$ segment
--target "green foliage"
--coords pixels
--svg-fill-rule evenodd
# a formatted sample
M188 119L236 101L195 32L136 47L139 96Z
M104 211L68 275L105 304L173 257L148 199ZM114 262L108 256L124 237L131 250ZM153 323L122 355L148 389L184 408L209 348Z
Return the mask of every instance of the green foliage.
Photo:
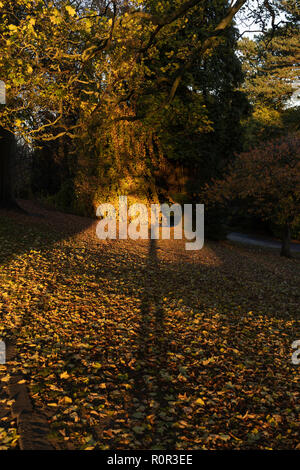
M80 212L80 208L76 207L76 198L74 188L74 183L72 179L70 179L63 182L61 187L58 192L51 196L48 196L42 199L49 205L58 210L66 212L74 212L83 214L86 212Z
M241 68L241 58L237 54L237 32L232 23L233 17L227 0L197 2L188 8L179 0L164 2L157 1L111 2L88 2L76 7L68 1L56 1L55 5L39 0L6 0L0 7L2 12L0 74L7 85L8 104L0 113L0 124L23 136L31 145L66 140L68 145L63 150L69 169L58 177L56 192L63 191L63 182L73 178L76 195L74 204L91 212L94 203L120 191L142 197L167 197L169 192L192 194L214 176L220 177L235 152L266 136L266 128L270 135L282 127L282 109L292 91L290 81L295 75L298 46L298 30L290 24L278 29L273 37L269 31L255 43L245 40L241 44L244 72ZM182 168L186 169L184 186L170 187L170 172ZM256 109L246 128L246 136L241 123L246 120L250 110L245 91ZM275 8L286 8L293 19L297 18L296 9L278 1ZM55 160L56 150L54 143L49 157ZM69 162L70 153L75 156L73 166ZM247 75L246 86L242 88L245 73Z
M247 38L242 39L238 45L242 56L243 67L246 79L242 88L246 92L253 107L253 114L245 123L246 132L245 149L255 146L260 142L268 140L286 132L295 130L295 126L290 124L285 118L290 111L286 108L293 106L297 108L299 101L295 92L299 86L299 41L300 37L298 24L291 21L284 25L260 35L254 41Z
M159 171L166 161L171 162L170 167L183 166L190 169L190 175L194 176L196 168L206 173L191 184L188 176L185 191L210 177L240 145L241 133L239 122L246 106L242 95L235 90L242 80L240 63L235 54L236 32L230 27L223 27L224 33L215 35L215 30L228 12L227 1L196 3L193 9L187 9L175 20L167 20L176 8L182 6L180 2L133 2L130 6L117 2L115 11L111 4L106 8L85 6L76 10L67 1L56 2L55 7L40 0L27 2L6 0L1 29L1 44L0 75L6 82L9 96L8 105L1 112L0 123L20 134L31 144L69 139L75 144L69 148L80 158L87 151L96 157L94 163L89 159L90 170L79 163L75 185L78 189L78 204L86 206L85 200L101 199L110 191L117 193L127 185L126 192L136 192L146 196L150 193L168 192L168 176ZM120 147L120 137L111 138L117 123L128 122L131 126L119 128L124 148ZM143 135L140 140L145 144L142 151L133 141L138 142L142 128ZM90 176L88 183L91 189L82 189L86 174ZM165 23L156 30L161 18L165 18ZM49 155L56 155L55 143ZM171 97L171 93L177 80L179 84ZM157 179L163 180L156 189ZM71 176L67 174L61 178L66 180ZM60 180L57 191L63 187ZM136 133L133 140L132 126Z

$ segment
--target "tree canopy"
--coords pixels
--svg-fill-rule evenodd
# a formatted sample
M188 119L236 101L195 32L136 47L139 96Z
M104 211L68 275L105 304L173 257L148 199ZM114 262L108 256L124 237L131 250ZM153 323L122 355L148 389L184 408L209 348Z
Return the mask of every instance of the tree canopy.
M278 138L250 151L239 154L230 168L226 177L222 180L215 181L213 185L207 188L207 195L210 200L222 203L229 201L247 199L247 209L250 213L258 215L264 219L272 221L285 229L283 240L282 254L290 256L289 242L290 238L290 230L293 225L299 222L300 192L300 135L297 133Z
M234 17L246 4L251 4L246 0L226 1L172 0L164 2L153 1L73 2L63 1L49 2L41 0L5 0L0 3L2 21L0 33L1 51L0 73L7 85L9 99L7 108L1 115L1 125L22 133L30 139L49 140L64 134L72 138L86 132L86 123L92 118L94 122L104 120L135 120L157 113L168 107L182 83L194 86L188 81L190 71L196 62L210 56L213 50L224 41ZM156 103L146 106L147 98L156 92ZM267 10L281 2L261 2ZM126 105L130 101L130 112Z

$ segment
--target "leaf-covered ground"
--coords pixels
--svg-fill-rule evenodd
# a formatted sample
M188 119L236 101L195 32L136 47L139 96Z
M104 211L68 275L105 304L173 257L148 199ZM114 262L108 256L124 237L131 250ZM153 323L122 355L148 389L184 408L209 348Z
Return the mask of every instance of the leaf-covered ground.
M42 212L46 218L0 213L0 337L9 338L13 332L17 335L18 357L14 367L23 373L28 384L34 405L48 416L51 428L51 440L58 449L291 449L299 448L299 367L291 364L292 342L300 338L299 311L300 259L283 259L271 251L235 246L227 242L216 244L210 243L200 252L186 252L181 241L136 242L130 241L101 242L95 238L95 227L90 220ZM0 438L6 439L6 447L15 446L15 424L3 410L7 404L0 395ZM7 371L2 367L0 376L3 383L9 379Z

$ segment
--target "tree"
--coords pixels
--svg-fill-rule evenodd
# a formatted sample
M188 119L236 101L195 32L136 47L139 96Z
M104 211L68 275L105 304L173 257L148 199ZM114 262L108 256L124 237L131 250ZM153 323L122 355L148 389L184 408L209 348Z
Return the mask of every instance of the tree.
M235 16L244 6L251 4L250 0L169 0L165 2L154 0L73 2L57 0L53 2L41 0L1 0L0 5L1 18L0 33L0 75L7 83L9 100L8 105L0 115L0 124L6 129L21 135L30 143L55 140L66 136L79 142L88 136L92 129L99 134L106 131L114 121L141 121L155 115L158 120L173 102L181 86L187 83L187 77L196 62L210 55L222 42ZM161 67L161 52L171 39L174 46L165 66ZM186 25L194 18L198 18L198 31L197 35L185 34ZM279 1L261 0L259 5L267 11ZM153 99L147 107L147 97L154 96L159 89L157 106L153 106ZM208 119L203 112L203 124Z
M240 154L236 158L233 164L229 167L227 175L223 180L214 181L213 185L206 187L208 200L226 205L230 201L247 200L247 209L250 213L258 215L264 220L269 220L279 225L282 229L282 256L291 257L290 245L291 235L291 229L299 220L300 194L300 134L296 132L268 142L261 146Z
M15 149L15 141L14 137L12 133L0 127L0 207L7 207L5 208L15 207L14 201L13 199L11 166L14 153Z
M299 69L300 40L299 19L295 15L291 16L291 9L293 1L283 9L284 18L275 30L271 29L257 36L255 40L244 38L239 42L239 49L242 56L242 61L246 79L242 86L248 97L254 112L246 124L248 135L248 145L253 145L261 140L268 139L285 132L285 124L283 119L286 107L297 106L296 92L299 87L299 80L300 76ZM291 8L286 11L287 6Z
M219 23L224 14L226 2L212 2L207 9L195 15L194 11L187 15L188 21L183 29L171 27L162 32L155 46L159 52L154 60L146 60L145 64L149 71L150 79L147 85L147 95L140 100L145 116L143 122L149 122L156 131L164 155L171 164L184 173L186 181L182 190L193 194L201 184L222 171L226 161L237 151L241 150L242 131L240 123L241 117L245 117L249 107L244 93L237 90L243 80L243 75L240 61L236 54L238 31L233 25L227 28L212 50L196 58L183 77L171 103L164 107L160 106L167 100L171 84L170 75L177 73L189 52L192 44L200 42L203 34L203 23L214 25Z

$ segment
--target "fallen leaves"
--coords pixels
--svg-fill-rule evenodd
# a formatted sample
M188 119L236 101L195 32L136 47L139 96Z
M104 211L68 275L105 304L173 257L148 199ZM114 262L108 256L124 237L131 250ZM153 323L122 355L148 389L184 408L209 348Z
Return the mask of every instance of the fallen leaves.
M143 242L85 243L84 235L63 240L54 233L6 220L0 227L1 289L0 293L1 337L8 337L13 330L18 332L18 356L14 367L23 374L29 384L34 403L48 415L51 423L51 437L59 448L90 449L176 449L181 450L204 449L293 449L298 446L299 420L299 370L291 364L291 343L299 337L299 260L282 260L265 251L233 247L228 244L212 245L197 253L186 253L181 242L159 242L164 249L157 251ZM3 435L7 448L15 445L15 434L6 427ZM9 378L4 369L0 378L4 384Z

